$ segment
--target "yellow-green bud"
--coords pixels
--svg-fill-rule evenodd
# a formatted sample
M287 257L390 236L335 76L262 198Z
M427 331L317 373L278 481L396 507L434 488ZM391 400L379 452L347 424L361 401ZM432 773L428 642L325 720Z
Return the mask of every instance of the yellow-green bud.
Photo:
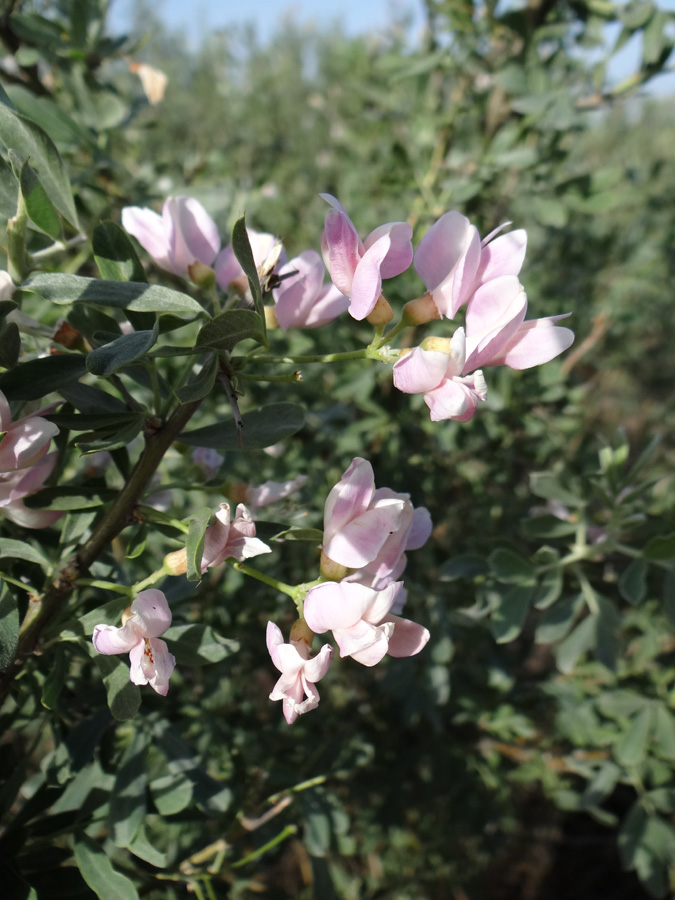
M384 325L391 321L393 317L393 311L390 305L381 293L375 306L369 315L366 317L368 322L372 325L377 326Z
M203 290L210 290L216 285L216 278L214 270L200 261L196 261L188 267L188 273L191 280Z
M451 339L431 336L425 339L421 344L421 348L425 350L439 352L447 354L451 354Z
M178 575L185 574L187 570L187 557L185 548L170 553L165 556L163 563L164 568L172 575Z
M266 324L267 328L271 330L279 327L279 323L277 318L276 311L274 306L264 307L265 319Z
M440 320L442 316L431 294L428 292L420 297L410 301L404 305L402 311L403 321L410 325L420 325L435 320Z
M299 618L293 625L290 632L290 641L293 642L304 641L311 647L314 635L313 631L309 627L304 619L305 618Z
M322 550L320 565L320 571L322 576L327 580L339 582L351 572L352 570L330 559Z

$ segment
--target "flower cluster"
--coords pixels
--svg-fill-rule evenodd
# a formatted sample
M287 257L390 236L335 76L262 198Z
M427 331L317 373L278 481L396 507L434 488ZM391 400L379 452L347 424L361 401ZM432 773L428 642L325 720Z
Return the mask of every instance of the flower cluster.
M414 508L407 494L399 494L387 488L376 489L372 467L366 460L357 457L331 491L325 504L324 521L323 570L335 578L311 588L305 599L304 618L310 628L317 633L332 631L343 658L349 656L367 666L375 665L387 654L394 656L410 656L419 652L429 638L428 629L392 613L393 608L400 612L405 601L403 582L399 580L406 565L405 551L421 547L429 537L433 525L426 508ZM346 570L337 574L331 563Z
M405 590L400 579L406 565L405 551L420 548L430 536L432 524L426 508L414 508L408 495L395 492L388 488L376 489L372 465L362 458L355 458L340 480L331 490L325 504L321 569L323 582L311 587L305 596L303 616L293 627L289 644L285 644L280 630L272 623L268 623L267 644L272 660L282 674L270 696L271 700L283 700L284 715L290 725L299 715L316 707L320 698L314 684L327 673L332 657L332 649L327 644L312 659L309 655L313 634L332 631L342 657L350 657L366 666L374 666L387 654L396 657L407 657L418 653L430 639L428 629L398 615L405 602Z
M0 390L0 509L7 518L24 527L31 528L41 528L50 526L61 516L62 512L27 508L22 499L41 489L55 467L59 455L56 451L49 453L49 446L53 437L59 432L58 427L42 416L52 411L59 404L54 404L12 422L11 412L5 395Z

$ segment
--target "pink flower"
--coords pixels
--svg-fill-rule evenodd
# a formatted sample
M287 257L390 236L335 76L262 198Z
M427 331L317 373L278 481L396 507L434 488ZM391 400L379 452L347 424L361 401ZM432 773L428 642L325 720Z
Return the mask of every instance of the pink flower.
M387 654L396 657L407 657L417 654L428 641L430 636L427 629L407 619L390 614L402 587L402 582L391 583L383 590L377 591L360 584L343 581L339 583L326 582L310 589L304 601L304 619L313 632L320 633L331 630L340 649L340 657L350 656L367 667L375 665Z
M217 227L202 205L194 198L183 196L166 198L161 216L149 208L125 207L122 211L122 225L127 232L135 237L160 268L185 278L189 276L188 268L196 262L211 266L220 248L220 238Z
M267 647L274 665L282 673L269 697L272 700L283 700L283 715L288 724L292 724L298 716L316 708L320 698L315 685L328 671L333 655L333 649L329 644L324 645L315 657L309 658L310 646L305 640L293 640L289 643L284 643L282 633L275 623L268 622L266 635Z
M168 682L175 666L175 657L169 652L165 642L159 639L171 625L172 617L165 595L159 589L151 589L140 592L122 618L123 624L121 628L103 624L94 628L92 641L97 652L107 655L130 653L130 680L137 685L149 684L159 695L166 696L169 686Z
M388 488L382 488L375 491L373 497L374 502L386 499L402 500L405 504L398 529L389 534L377 555L373 560L346 577L346 581L359 583L377 590L381 590L400 578L407 565L405 551L418 549L424 545L429 537L433 527L429 512L425 507L414 508L408 494L397 493Z
M27 508L23 502L23 498L36 492L42 488L46 480L51 474L56 464L58 457L58 453L54 452L42 457L35 465L27 469L23 469L8 473L0 473L0 513L22 527L35 529L47 527L53 524L64 514L60 511L43 510Z
M418 246L414 260L415 267L441 313L450 318L454 317L459 308L466 303L480 286L495 278L505 275L518 275L523 264L526 248L526 232L520 229L492 240L505 224L494 230L481 242L478 231L465 216L454 210L443 215L427 232Z
M11 277L7 271L0 270L0 302L11 300L16 288Z
M247 286L245 273L235 255L231 245L227 245L218 255L214 266L217 282L223 290L228 291L232 283L236 283L242 279L245 283L244 290ZM274 256L280 243L274 235L256 231L247 227L247 233L255 264L259 271L268 260L274 261ZM278 260L282 265L286 258L283 248L280 248Z
M307 250L281 268L277 274L283 279L278 287L273 290L276 319L283 330L293 327L318 327L328 323L347 310L350 301L333 284L324 285L324 265L319 254L313 250Z
M357 457L330 492L325 504L324 519L323 552L332 561L348 568L360 568L376 559L391 534L399 530L407 501L400 495L376 495L373 470L369 462Z
M322 238L322 254L331 278L338 290L350 299L349 313L357 320L365 319L373 310L382 292L382 279L393 277L408 269L413 257L411 239L413 230L406 222L388 223L378 227L362 242L351 220L338 200L328 193L319 195L334 208L327 213Z
M569 347L575 334L569 329L556 326L567 314L526 321L527 297L516 276L506 275L492 279L477 290L469 303L466 315L466 335L463 328L458 328L451 340L432 338L426 342L429 349L417 347L394 363L394 386L406 393L422 393L434 421L449 419L468 421L473 417L478 402L487 398L487 387L480 366L506 365L514 369L524 369L548 362Z
M234 522L230 521L230 505L222 502L216 515L216 520L206 529L201 568L203 574L209 568L220 564L230 557L239 561L272 551L269 547L255 536L256 532L255 524L249 511L242 503L237 506Z
M210 481L215 476L221 465L224 461L224 457L211 448L197 447L192 452L191 456L193 463L201 468L204 474L205 480Z
M257 510L262 507L275 503L282 499L284 499L304 486L307 481L307 476L303 475L298 475L294 479L283 482L268 481L257 487L249 486L246 491L246 502L251 511L252 516L255 517Z
M58 427L41 416L40 413L51 412L59 404L53 404L32 414L12 422L9 404L3 392L0 391L0 448L0 472L6 472L29 468L37 463L47 454L51 440L59 431Z

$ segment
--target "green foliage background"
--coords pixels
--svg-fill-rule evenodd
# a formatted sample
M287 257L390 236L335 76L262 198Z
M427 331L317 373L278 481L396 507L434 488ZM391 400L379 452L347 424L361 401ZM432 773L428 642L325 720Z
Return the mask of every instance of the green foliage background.
M431 542L411 555L406 575L409 615L429 627L433 639L420 656L367 669L343 662L321 683L321 707L288 729L268 695L275 677L262 639L268 618L287 629L294 618L286 600L229 568L195 584L176 577L162 585L174 611L176 671L167 700L131 687L124 663L87 652L92 625L117 621L125 603L96 587L84 588L49 630L2 709L2 877L17 898L287 898L355 898L666 897L675 889L675 576L672 249L675 238L675 120L671 102L640 97L637 90L669 65L674 17L650 2L534 2L524 9L446 0L427 0L425 40L412 47L401 22L379 37L355 38L286 24L268 46L249 32L216 33L196 52L142 7L129 37L106 36L104 6L93 0L9 4L1 19L0 36L16 65L4 67L4 86L14 108L48 132L65 161L84 234L128 205L148 205L185 192L200 199L226 235L244 209L250 226L279 234L291 255L319 244L324 212L319 190L337 195L363 235L383 221L409 219L417 240L444 211L458 207L485 233L507 219L528 230L528 256L522 274L532 317L570 311L577 340L565 358L528 372L490 371L490 400L471 423L430 423L423 400L393 391L389 370L378 365L304 366L302 384L245 384L242 412L285 401L306 406L305 425L284 443L282 457L230 451L216 481L203 485L181 441L166 455L161 482L174 483L173 516L220 503L227 485L309 475L306 489L274 512L274 522L320 528L324 497L356 454L371 460L378 480L429 508L436 527ZM10 635L27 602L18 580L38 590L65 548L83 542L130 470L126 445L144 423L122 404L114 428L79 435L62 419L63 480L96 503L50 531L27 533L6 521L2 537L2 635ZM129 585L149 574L184 538L147 505L91 568L93 577ZM347 318L319 331L269 335L272 353L322 353L357 349L370 340L370 329ZM319 561L311 543L285 541L260 566L290 585L313 578ZM643 40L640 67L625 83L608 85L606 59L636 32ZM169 81L163 102L150 107L128 65L129 56L165 71ZM5 327L0 386L17 403L27 377ZM89 471L74 442L116 442L115 463L104 474ZM70 249L59 272L98 277L90 245ZM115 327L115 321L73 306L67 320L86 336ZM149 378L132 367L119 371L137 401L152 409ZM386 292L395 309L421 291L412 269ZM5 219L15 214L17 189L6 154L0 209ZM231 418L227 399L217 395L192 424L197 427ZM63 381L64 415L92 414L86 399ZM30 315L51 326L65 309L33 299ZM184 283L154 269L142 254L149 280L182 291ZM194 340L189 327L159 336L159 346ZM184 363L161 359L165 382L172 384ZM39 252L52 238L35 230L28 249ZM616 47L604 47L607 24L615 23ZM109 397L119 398L115 382L99 380ZM403 338L419 344L424 328Z

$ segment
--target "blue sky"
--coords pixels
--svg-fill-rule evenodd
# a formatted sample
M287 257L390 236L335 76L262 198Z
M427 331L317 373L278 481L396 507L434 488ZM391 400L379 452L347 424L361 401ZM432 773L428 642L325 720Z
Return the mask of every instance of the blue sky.
M192 4L181 0L159 0L156 4L168 26L186 31L191 41L197 42L208 30L254 22L260 38L265 41L272 35L278 22L285 16L291 16L298 22L305 22L325 26L337 21L341 22L346 32L352 35L367 33L381 28L391 21L392 13L409 13L413 21L413 30L422 28L424 19L420 0L193 0ZM128 22L134 0L112 0L112 20L115 27Z
M285 17L292 17L296 22L319 25L325 28L334 22L340 22L344 30L351 35L372 33L382 29L396 17L409 17L411 39L413 43L425 25L421 0L192 0L191 4L183 0L157 0L155 5L169 28L184 32L195 47L209 31L254 22L259 39L266 41L272 36L278 23ZM617 55L610 66L610 79L613 84L621 81L635 70L640 55L640 38L636 36ZM112 0L111 23L115 30L123 30L129 23L135 0ZM675 72L655 80L649 89L656 94L675 93ZM675 11L675 0L659 0L658 5L661 9Z

